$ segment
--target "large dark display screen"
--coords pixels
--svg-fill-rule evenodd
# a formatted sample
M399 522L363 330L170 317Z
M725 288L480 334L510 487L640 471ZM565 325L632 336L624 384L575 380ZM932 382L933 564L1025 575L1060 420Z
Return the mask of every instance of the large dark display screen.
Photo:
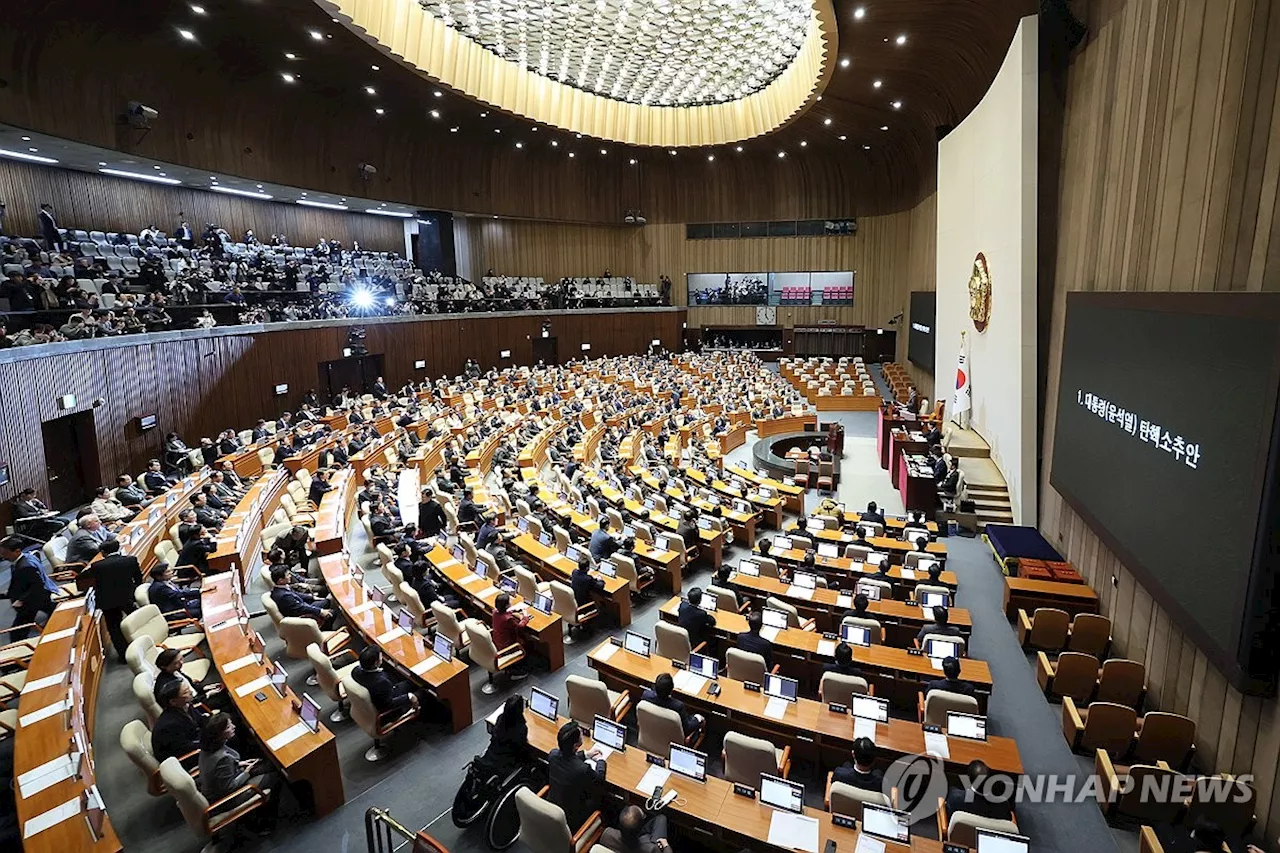
M1247 310L1248 294L1083 294L1068 296L1050 482L1129 566L1154 586L1151 590L1217 652L1217 661L1241 659L1251 641L1250 609L1254 575L1263 551L1258 534L1269 535L1268 511L1278 382L1280 330L1274 311Z
M910 295L910 304L908 344L908 357L911 362L929 374L933 374L935 367L935 335L936 291L913 291Z

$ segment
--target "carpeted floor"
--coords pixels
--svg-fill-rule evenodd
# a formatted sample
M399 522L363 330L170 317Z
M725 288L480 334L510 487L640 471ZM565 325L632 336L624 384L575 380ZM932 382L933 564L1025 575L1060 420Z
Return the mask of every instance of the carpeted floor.
M457 831L447 816L465 763L487 745L483 717L498 707L512 687L487 697L481 693L484 677L476 667L471 668L475 724L455 737L440 720L415 726L389 741L391 758L374 765L363 760L369 741L352 722L328 724L337 736L347 803L322 821L299 815L287 799L275 834L245 845L244 850L340 853L365 849L364 814L371 806L386 809L401 823L412 828L425 827L452 851L487 850L477 831ZM996 686L988 715L991 733L1016 738L1028 774L1080 775L1091 771L1091 763L1070 753L1060 731L1059 706L1047 704L1036 684L1031 665L1018 646L1001 610L1002 579L982 540L949 538L949 567L961 576L957 605L969 609L974 619L971 655L989 662ZM126 849L134 853L195 853L201 846L168 798L150 798L137 772L117 745L121 726L140 715L130 688L131 673L111 659L103 680L95 736L99 782L111 819ZM1022 804L1017 808L1018 823L1036 851L1137 851L1136 833L1109 829L1094 802L1053 805ZM834 415L846 428L845 476L839 495L854 507L874 498L893 513L902 507L874 453L875 413L842 413ZM551 675L537 670L519 687L525 694L532 683L561 696L566 674L592 675L584 658L593 641L567 646L566 668ZM633 630L651 634L662 595L635 606ZM807 784L809 805L821 808L822 781L815 767L798 767L793 775ZM253 623L268 641L268 655L283 660L283 648L264 615ZM294 690L303 692L309 667L297 661L285 661ZM371 559L360 525L353 525L352 553ZM710 571L698 566L686 578L687 586L705 584ZM734 461L749 459L750 442L731 456ZM915 827L923 835L935 834L931 823ZM730 549L725 558L735 563L740 549ZM719 743L707 743L708 753L718 755ZM678 850L695 849L676 840ZM252 607L258 596L247 596Z

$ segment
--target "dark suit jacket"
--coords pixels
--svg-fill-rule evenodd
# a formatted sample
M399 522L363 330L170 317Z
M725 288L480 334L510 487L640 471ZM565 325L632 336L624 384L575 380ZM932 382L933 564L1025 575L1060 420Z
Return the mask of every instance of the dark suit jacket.
M963 811L998 820L1008 820L1012 814L1012 805L1007 801L998 801L991 799L980 793L975 792L971 801L966 790L959 788L951 788L946 797L946 805L948 814L953 814L957 811ZM998 790L1004 786L996 786Z
M148 600L159 608L163 614L175 611L184 611L187 601L200 598L198 591L180 589L171 584L160 581L153 581L148 589Z
M310 618L319 620L323 609L312 596L294 591L286 587L276 586L271 590L270 595L284 617L293 617Z
M25 611L36 612L52 613L52 604L51 593L45 588L43 571L32 555L24 554L12 564L10 582L7 595L11 602L23 601Z
M926 695L931 691L936 690L942 690L969 696L973 696L975 691L973 686L968 682L961 680L952 681L944 678L929 681L925 685L924 691Z
M207 556L217 550L217 544L215 540L193 538L183 545L178 558L177 565L181 566L192 565L198 568L202 574L208 571Z
M575 569L572 573L570 579L576 603L581 606L591 602L593 591L604 591L604 580L591 576L588 572Z
M139 561L134 557L116 553L91 564L88 570L93 578L98 607L106 609L115 608L131 609L134 603L134 590L143 582Z
M740 650L760 655L764 658L767 670L772 668L772 643L760 635L746 630L737 634L736 645Z
M366 689L376 710L382 715L392 711L400 715L409 709L410 686L408 682L394 680L383 670L368 671L358 665L352 672L352 679Z
M851 761L847 761L842 765L833 770L832 781L847 784L861 789L879 792L883 791L883 784L884 774L882 770L874 768L868 773L859 772Z
M166 490L174 481L167 477L162 472L154 471L148 471L143 476L143 480L147 490L156 493Z
M152 748L157 761L162 762L169 757L179 757L199 747L200 728L207 716L193 705L187 712L167 707L157 720L152 732Z
M598 770L593 770L581 752L571 755L564 755L558 748L552 750L548 757L548 800L563 809L571 833L576 832L591 814L599 808L602 798L607 769L606 763L600 761Z
M653 688L646 688L641 695L641 701L645 701L665 709L673 711L679 715L686 734L690 733L697 727L697 723L682 701L672 696L664 700L660 698Z
M710 639L715 626L715 619L711 614L685 600L680 603L678 611L678 624L688 632L691 645L694 647Z

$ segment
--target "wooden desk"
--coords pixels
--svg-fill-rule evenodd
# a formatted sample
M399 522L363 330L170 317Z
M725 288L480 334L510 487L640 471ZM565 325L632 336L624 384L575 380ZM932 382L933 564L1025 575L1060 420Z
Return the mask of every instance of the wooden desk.
M316 555L326 555L340 552L345 548L344 540L347 521L353 509L356 495L351 469L344 468L336 472L330 479L330 485L334 487L323 496L316 513L316 522L312 533Z
M922 432L910 432L905 429L895 428L890 431L890 473L891 483L895 489L901 489L901 467L899 463L903 454L923 454L928 452L928 444Z
M19 720L44 708L69 701L70 709L19 727L14 735L14 779L68 754L75 740L83 743L86 755L80 778L71 777L24 797L21 786L14 785L19 830L25 835L28 821L81 796L97 784L93 739L99 683L104 666L101 614L87 615L83 597L59 604L49 619L41 636L30 638L36 649L27 668L26 685L65 673L65 677L54 684L22 693L18 702ZM95 842L85 816L83 811L23 840L22 849L29 853L69 853L75 851L114 853L123 849L107 815L103 815L102 837ZM61 632L77 628L74 634L58 637ZM103 797L110 798L115 793L107 790ZM68 664L74 650L75 665Z
M876 682L876 695L894 701L901 708L915 708L916 694L922 683L942 676L927 656L911 654L905 649L879 645L853 648L854 662L867 672L870 681ZM805 695L816 696L823 666L834 659L835 641L824 640L820 633L784 628L774 640L774 664L781 664L781 673L800 681ZM962 658L960 678L974 685L980 705L984 707L990 695L993 682L990 670L986 662L971 658ZM715 635L732 646L737 635L747 629L746 616L725 611L716 611ZM674 597L660 607L660 617L669 622L676 622L680 598Z
M137 558L145 575L157 562L154 552L155 546L164 538L169 537L169 528L175 523L180 512L190 507L190 496L199 491L208 480L208 471L204 470L197 474L190 475L158 497L132 520L118 531L117 537L121 543L122 552Z
M765 738L780 747L791 746L793 754L815 760L828 769L848 759L855 738L851 716L832 712L825 702L803 698L789 704L782 720L767 716L764 710L769 698L761 692L748 691L742 682L720 675L721 694L712 698L703 685L696 693L676 687L676 695L712 721L722 723L723 729ZM631 691L633 703L638 703L641 694L662 673L679 674L669 659L655 655L645 658L613 646L607 640L589 652L588 662L612 688ZM949 738L949 767L958 772L974 759L984 760L993 770L1021 775L1023 769L1016 744L1012 739L991 737L986 742ZM886 723L877 725L875 741L878 755L888 763L902 756L925 753L924 729L918 722L892 718Z
M237 607L232 588L232 574L226 573L205 578L201 599L208 649L219 676L247 729L253 734L263 751L295 788L301 787L304 801L308 790L318 817L329 813L346 802L335 737L322 723L317 733L309 732L277 749L271 749L268 742L300 721L291 690L282 698L269 686L240 697L237 690L270 672L271 662L264 657L262 667L252 661L247 614L241 613L244 625L236 621ZM254 698L258 692L266 697L262 702Z
M424 686L439 701L449 708L453 732L462 731L473 722L470 682L467 664L456 657L448 663L439 662L425 670L421 669L424 664L440 660L432 654L423 636L415 631L410 636L396 626L396 611L389 609L389 605L369 607L363 586L355 579L345 554L338 553L320 557L320 568L331 595L351 628L361 634L367 643L376 644L382 651L386 661L407 677Z
M805 430L806 425L812 425L816 430L817 422L817 414L804 414L802 415L794 415L777 418L755 420L754 424L758 437L762 438L777 434L792 432L800 432Z
M878 574L877 566L842 557L827 557L819 555L815 557L814 568L831 582L835 583L837 588L851 586L863 575L874 576ZM916 585L921 582L928 582L928 574L900 565L891 565L887 576L896 588L904 593L913 592ZM800 566L808 552L798 549L785 550L771 546L769 553L771 558ZM954 572L944 571L939 575L939 583L955 590L958 586L958 577Z
M906 526L906 517L886 516L885 525L886 532L893 530L900 535ZM843 517L844 524L855 525L862 520L862 513L846 511ZM939 527L935 521L926 521L925 526L929 533L936 537L939 532Z
M916 550L914 543L886 536L867 538L867 545L874 550L889 554L891 559L897 558L896 562L902 562L906 554ZM786 526L784 534L792 533L810 538L817 542L837 543L842 546L857 541L855 535L841 531L827 530L812 532L799 529L795 523L791 523ZM945 564L948 549L944 543L933 541L926 544L926 553L931 557Z
M760 496L759 492L752 490L744 496L743 489L717 478L713 479L701 471L689 468L686 472L689 478L703 486L724 496L746 500L753 506L776 528L782 528L783 508L787 502L781 495L766 499Z
M906 429L917 424L916 420L909 421L898 416L892 406L882 405L878 409L877 434L877 449L882 469L888 470L895 461L891 454L891 445L890 436L893 429Z
M748 427L746 424L731 425L731 427L717 437L719 449L722 455L727 455L733 450L745 444Z
M797 592L796 588L777 579L734 573L730 578L730 587L762 604L767 597L773 596L793 605L802 617L816 619L816 631L838 633L842 618L852 607L852 596L844 596L838 589L820 587L810 591L812 595L807 598ZM885 634L885 644L909 649L921 626L932 621L932 616L926 617L921 607L904 601L884 599L869 602L868 612L870 617L881 621ZM949 607L949 623L960 629L966 639L972 631L971 617L967 610Z
M233 453L219 457L218 462L231 461L233 469L237 475L243 478L255 478L265 470L258 452L263 449L268 449L274 454L278 441L272 436L268 436L261 441L248 445Z
M725 475L735 475L751 483L771 489L784 498L786 509L799 514L803 514L805 489L788 482L781 481L740 466L725 466Z
M1097 593L1086 584L1080 583L1038 580L1005 576L1004 607L1007 617L1011 620L1015 618L1017 609L1025 609L1030 615L1037 607L1049 607L1062 609L1072 616L1081 613L1098 613L1099 601Z
M768 844L773 809L732 793L732 783L710 775L701 783L672 772L665 785L666 790L675 790L680 796L663 811L670 819L707 841L707 846L775 850L791 850ZM641 807L652 791L640 792L636 787L650 767L643 750L629 745L626 750L609 756L606 782L611 794ZM828 840L834 840L839 851L854 851L859 835L857 831L834 826L829 813L805 807L804 814L818 821L818 851L824 851ZM569 719L563 716L552 722L526 709L529 745L544 757L556 746L556 733ZM910 845L887 844L886 849L892 853L941 853L941 842L923 838L913 838ZM589 738L585 738L584 748L590 749L594 745Z
M242 497L216 537L217 550L207 558L211 572L227 571L237 566L243 582L261 547L261 534L265 524L263 519L269 519L276 509L290 479L285 471L277 470L259 479Z
M475 573L452 557L444 547L437 543L426 557L467 605L469 611L483 613L487 624L492 625L493 603L497 596L496 587L487 580L482 581ZM550 671L554 672L564 666L564 650L563 621L557 613L548 616L530 606L525 610L532 619L521 631L533 644L547 661ZM524 603L519 593L508 593L513 609Z
M668 497L681 501L699 509L709 515L714 515L717 508L721 510L721 519L729 524L735 540L748 548L754 546L756 526L761 514L757 512L746 513L737 511L718 503L713 503L700 497L686 493L671 480L662 492ZM648 469L635 465L632 470L638 473L644 483L652 489L658 490L663 486ZM722 556L722 547L714 566L719 567Z
M896 462L898 473L898 487L906 510L917 510L931 513L938 508L937 484L931 468L927 466L926 457L901 453Z
M511 541L511 545L523 553L535 566L543 577L556 580L568 585L570 576L577 566L552 546L544 546L530 534L520 534ZM629 583L623 578L610 578L592 571L592 575L604 581L605 587L603 592L597 594L597 599L614 614L620 627L631 625L631 604Z

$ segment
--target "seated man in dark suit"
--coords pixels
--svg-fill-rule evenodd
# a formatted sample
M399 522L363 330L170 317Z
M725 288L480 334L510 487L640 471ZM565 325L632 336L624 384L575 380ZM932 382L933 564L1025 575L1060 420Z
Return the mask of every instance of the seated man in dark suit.
M305 592L298 592L291 588L292 579L287 565L274 565L271 571L273 585L270 595L283 617L308 618L315 620L322 629L328 630L333 624L335 612L324 606L324 600Z
M688 633L691 646L695 647L710 640L716 624L714 616L699 606L702 599L702 590L698 587L692 587L688 593L687 600L680 603L677 616L678 625Z
M208 530L199 524L185 525L179 530L180 538L183 544L179 554L177 564L181 566L194 566L201 575L209 573L208 556L217 550L217 543Z
M157 686L155 697L162 710L152 730L152 751L157 761L161 762L170 757L180 757L199 749L199 733L208 714L193 702L194 694L189 683L181 679L174 679Z
M605 588L604 579L590 575L590 557L586 554L581 554L577 566L570 576L571 586L573 590L576 604L580 607L591 602L593 593L603 592Z
M557 747L548 754L548 800L563 809L570 832L576 832L593 812L599 809L603 800L607 767L606 762L599 760L600 752L594 749L586 755L581 751L582 735L577 723L570 720L562 726L557 735Z
M841 675L856 677L863 677L862 671L853 663L853 648L846 643L840 641L834 652L834 661L823 666L823 673L829 672Z
M335 488L329 482L329 476L327 472L322 470L318 470L313 476L308 493L308 498L313 505L318 508L325 494Z
M663 672L656 677L653 687L645 689L641 696L641 701L646 701L661 707L675 712L680 716L684 731L687 736L705 725L705 719L701 714L689 713L684 703L673 696L674 684L673 677L668 672Z
M945 477L948 468L943 451L940 445L935 444L931 446L930 451L935 482L941 482Z
M479 507L474 501L474 496L470 487L463 490L463 495L457 513L457 520L459 524L477 524L480 511Z
M167 476L163 473L160 460L154 458L148 462L148 468L143 478L143 484L150 494L155 495L162 493L177 482L177 478Z
M868 791L883 792L884 771L874 767L876 752L874 743L870 738L860 737L853 742L851 754L852 762L848 761L833 770L832 781L846 784Z
M949 789L946 799L947 815L960 811L998 820L1009 820L1013 813L1013 803L1017 786L1015 781L1011 784L1005 784L1006 780L996 781L989 767L979 759L969 763L965 777L966 787Z
M772 643L760 634L763 622L762 613L758 610L751 610L747 616L748 630L738 634L736 638L736 647L743 651L757 654L764 658L766 670L772 669Z
M666 815L661 813L655 814L646 820L646 814L639 806L629 805L620 812L618 829L606 828L601 838L601 845L619 853L659 853L671 849L667 839L668 833L668 823Z
M942 669L944 678L932 680L926 683L924 687L925 695L934 690L941 690L968 696L973 696L975 692L973 685L960 679L960 660L954 657L947 657L942 660Z
M0 558L10 563L10 579L7 595L15 611L13 626L30 625L37 622L41 614L46 618L53 613L52 596L59 590L45 572L37 556L22 550L28 541L21 536L12 536L0 541ZM10 639L15 640L25 639L33 629L19 627L10 631Z
M190 502L195 513L197 523L210 530L215 532L221 529L225 516L219 511L210 506L203 491L190 496Z
M151 583L148 588L148 600L157 606L168 620L184 619L190 617L201 619L201 596L199 590L184 589L175 582L173 569L168 563L160 562L150 570Z
M933 622L924 624L917 634L917 641L922 644L926 635L933 634L952 636L960 636L962 632L959 627L949 623L949 609L944 606L934 606L933 611Z
M398 717L412 710L416 711L420 706L420 700L413 690L412 685L406 680L393 678L383 669L383 656L378 646L370 644L361 651L358 666L352 670L352 679L369 692L371 701L379 715Z
M936 422L930 422L927 426L923 433L926 442L932 445L941 443L943 436Z
M878 523L884 525L886 522L884 514L880 511L876 502L871 500L868 505L866 511L861 514L861 521Z

